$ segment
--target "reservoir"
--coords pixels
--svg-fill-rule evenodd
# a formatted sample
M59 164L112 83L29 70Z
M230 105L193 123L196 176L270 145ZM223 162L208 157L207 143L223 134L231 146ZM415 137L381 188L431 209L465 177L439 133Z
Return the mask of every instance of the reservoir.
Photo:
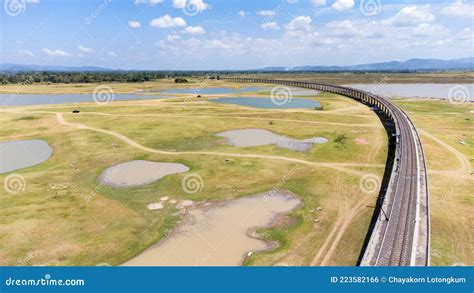
M89 102L94 102L93 94L0 94L0 107L19 106L43 105L56 104L80 103ZM113 100L111 96L108 101L122 101L129 100L152 99L156 99L169 98L165 96L146 95L130 94L113 94Z

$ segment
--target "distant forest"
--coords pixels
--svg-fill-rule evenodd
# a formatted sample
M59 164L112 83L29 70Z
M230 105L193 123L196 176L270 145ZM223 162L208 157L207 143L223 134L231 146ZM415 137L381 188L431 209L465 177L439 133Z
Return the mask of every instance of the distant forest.
M167 78L168 77L175 77L179 75L171 75L161 72L146 72L125 71L121 72L24 72L11 74L5 73L0 73L0 84L20 84L43 83L84 83L107 82L142 82Z

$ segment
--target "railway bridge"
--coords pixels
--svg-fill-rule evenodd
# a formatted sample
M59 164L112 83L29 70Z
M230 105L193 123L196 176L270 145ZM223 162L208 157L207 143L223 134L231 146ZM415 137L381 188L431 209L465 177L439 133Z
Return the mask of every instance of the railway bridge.
M384 116L384 126L393 139L394 149L391 160L387 160L386 177L381 187L376 207L359 263L362 266L428 266L430 261L430 226L428 181L426 163L421 141L414 125L406 113L400 108L385 98L360 90L347 87L300 81L234 77L219 77L217 79L236 82L272 84L316 90L342 95L353 99L371 107L378 109L379 114Z

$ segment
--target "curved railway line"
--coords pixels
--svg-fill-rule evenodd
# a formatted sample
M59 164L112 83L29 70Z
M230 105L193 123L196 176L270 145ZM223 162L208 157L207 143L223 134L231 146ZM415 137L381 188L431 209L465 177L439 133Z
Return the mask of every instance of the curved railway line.
M347 87L299 81L230 77L218 77L218 79L237 82L275 84L310 89L338 94L354 99L375 109L378 113L393 143L394 150L386 168L386 179L382 184L376 207L359 263L363 266L428 266L430 261L430 231L428 177L424 154L420 139L413 123L403 110L388 100L368 92Z

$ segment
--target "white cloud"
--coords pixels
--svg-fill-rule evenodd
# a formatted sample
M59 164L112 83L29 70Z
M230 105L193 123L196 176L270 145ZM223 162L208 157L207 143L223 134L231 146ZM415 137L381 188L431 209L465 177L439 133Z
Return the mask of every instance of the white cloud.
M274 17L276 15L276 11L272 10L261 10L257 12L257 15L264 17Z
M436 24L433 25L428 23L422 23L415 27L412 32L414 36L421 37L425 37L434 36L438 37L447 33L447 29L440 25Z
M70 54L64 51L60 50L52 50L45 48L41 49L42 53L48 56L58 57L69 56L70 56Z
M134 29L142 27L141 26L141 25L139 21L128 21L128 24L130 28L134 28Z
M466 4L461 0L456 0L455 2L448 6L442 9L441 13L445 15L455 16L468 17L474 18L474 4Z
M242 11L242 10L238 12L238 15L241 17L245 17L246 15L245 11Z
M94 49L86 47L82 45L79 45L78 48L80 52L85 53L94 53L95 51Z
M261 24L262 29L265 30L275 30L279 29L279 27L276 22L268 22Z
M332 5L331 7L336 10L338 11L342 11L347 10L353 8L355 4L354 0L336 0Z
M18 53L22 56L29 57L33 57L34 55L31 51L27 50L19 50Z
M201 12L209 8L210 6L210 5L206 3L202 0L189 0L189 5L196 8L197 11Z
M342 21L333 21L326 24L327 27L333 29L352 29L353 27L352 22L348 20L344 20Z
M108 55L112 57L116 57L117 56L115 52L111 51L108 51L107 54Z
M162 3L165 1L163 0L135 0L135 3L136 5L141 4L148 4L152 6L156 6L157 4Z
M311 17L307 16L297 16L287 24L285 25L285 29L292 31L310 31L311 29L311 24L312 20Z
M181 39L181 37L178 33L174 32L166 36L166 40L169 42L173 42L177 40Z
M173 7L181 9L186 7L186 0L173 0Z
M405 26L416 26L422 23L432 23L436 19L434 15L430 12L430 7L427 5L423 6L408 6L401 9L394 17L384 20L383 24L398 26L404 27Z
M180 17L175 17L173 18L167 14L167 15L164 16L156 19L153 19L150 23L151 27L163 28L167 28L171 27L182 26L182 27L186 26L186 23L184 19Z
M183 33L196 34L204 34L206 33L205 29L200 26L187 26L183 31Z
M205 42L204 46L205 48L214 49L228 49L233 47L221 40L217 39L213 39Z
M311 0L311 2L314 6L318 7L321 6L325 6L327 4L326 1L327 0Z

